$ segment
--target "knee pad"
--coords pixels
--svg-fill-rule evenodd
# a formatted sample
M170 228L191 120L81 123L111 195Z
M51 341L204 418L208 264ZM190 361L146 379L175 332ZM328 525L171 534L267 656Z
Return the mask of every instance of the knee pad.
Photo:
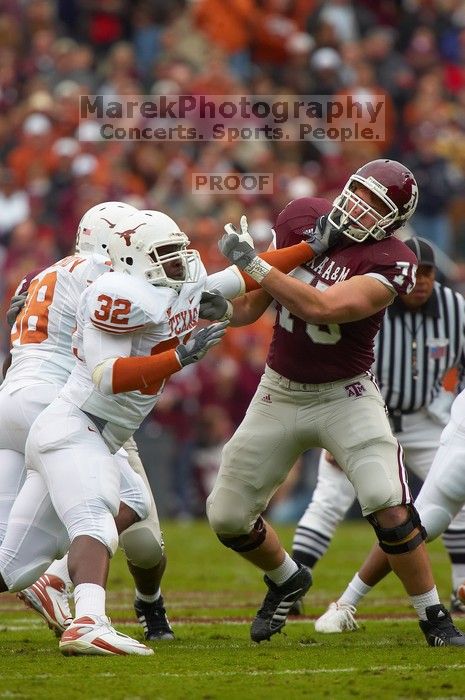
M239 553L252 551L260 546L264 541L266 537L266 527L263 519L259 517L250 533L233 537L225 535L217 534L219 541L225 546Z
M29 537L20 539L24 534L22 525L15 522L10 525L4 546L0 548L0 572L9 591L14 592L20 591L30 586L41 576L60 553L61 548L65 543L67 551L69 547L69 541L65 528L63 528L61 535L36 529L28 532ZM18 546L14 547L17 541Z
M141 477L131 471L131 477L130 481L126 478L128 474L122 475L122 480L120 496L121 502L127 505L142 520L149 518L152 506L152 500L150 495L145 486Z
M29 563L26 568L24 567L15 569L11 567L0 568L0 572L5 583L8 587L8 592L18 592L27 588L37 581L50 565L54 559L37 559Z
M422 524L418 513L414 506L410 504L407 507L409 515L406 521L401 525L391 528L383 528L378 524L375 513L366 517L374 529L378 539L380 547L386 554L393 555L405 553L415 550L426 538L426 531Z
M164 551L164 543L157 523L150 519L147 519L134 524L121 533L119 539L119 543L124 552L126 557L131 564L142 569L151 569L158 565L162 558Z
M432 479L431 481L427 480L421 490L415 504L417 508L426 531L428 541L432 541L441 534L448 528L452 521L457 524L460 529L464 529L464 524L465 520L461 500L457 500L457 496L451 497L444 492L442 482Z
M47 497L38 507L37 519L30 519L27 515L27 502L19 498L14 507L10 517L4 542L0 549L0 571L5 583L10 591L18 591L28 587L34 583L57 557L61 556L61 551L69 549L70 542L66 528L58 518ZM42 483L38 474L34 473L27 485L31 485L34 481ZM36 492L37 500L41 499L40 494Z
M250 532L253 528L255 522L264 508L264 504L260 503L253 503L246 497L229 488L223 486L213 491L208 498L206 506L207 516L211 527L216 534L233 537L243 535Z
M90 508L88 503L77 506L67 512L65 522L71 543L77 536L89 536L99 541L106 546L111 556L116 552L118 545L118 534L116 525L112 513L99 502Z
M449 526L452 519L449 510L438 504L430 504L421 509L421 520L424 526L426 533L427 541L432 541L445 532Z

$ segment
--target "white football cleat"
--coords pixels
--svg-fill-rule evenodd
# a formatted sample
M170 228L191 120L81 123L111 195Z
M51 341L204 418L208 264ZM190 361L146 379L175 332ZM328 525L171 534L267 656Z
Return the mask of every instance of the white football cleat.
M27 606L33 609L42 616L51 630L59 637L70 624L72 620L72 616L65 582L60 578L54 575L44 574L33 585L17 594L17 597L23 601Z
M464 615L465 611L465 584L462 583L456 590L452 590L450 598L450 605L449 609L451 613Z
M336 602L332 602L329 606L326 612L315 621L315 631L325 633L340 633L346 631L354 631L359 628L354 616L357 610L354 606L347 604L343 604Z
M455 592L454 592L456 597L461 604L465 606L465 582L459 586Z
M140 642L126 635L119 632L112 627L109 618L105 616L84 616L71 622L70 626L64 632L59 643L59 648L62 654L67 655L153 655L153 650Z

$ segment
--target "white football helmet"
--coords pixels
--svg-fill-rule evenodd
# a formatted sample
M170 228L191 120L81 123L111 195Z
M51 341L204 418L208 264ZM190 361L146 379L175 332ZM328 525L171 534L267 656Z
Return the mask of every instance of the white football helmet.
M90 255L96 253L107 257L108 240L117 223L123 218L129 214L138 211L134 206L120 202L109 201L96 205L89 209L83 216L78 226L75 247L75 253L81 255Z
M190 242L186 234L182 232L173 219L161 212L152 210L142 210L130 214L119 222L109 241L108 253L115 270L141 277L156 286L167 286L179 292L183 284L197 282L200 274L200 257L198 251L186 248ZM166 269L167 263L179 262L178 269Z

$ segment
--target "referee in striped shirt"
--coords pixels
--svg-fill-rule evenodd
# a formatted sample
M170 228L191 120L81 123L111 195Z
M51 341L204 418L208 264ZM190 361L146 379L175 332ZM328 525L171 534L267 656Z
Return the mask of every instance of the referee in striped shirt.
M465 300L461 295L436 281L434 251L425 239L412 238L404 242L417 255L418 265L416 285L410 294L398 297L387 310L375 342L375 361L373 368L391 420L393 431L404 452L405 461L410 470L423 481L433 461L442 430L449 418L450 409L454 396L442 388L442 380L447 370L458 366L460 378L465 370ZM352 485L329 453L323 451L320 457L318 480L311 502L298 524L293 541L293 559L312 569L326 551L337 525L342 521L355 499L355 492ZM339 601L331 604L328 610L316 623L316 631L337 632L356 628L355 615L357 603L371 588L368 581L364 581L356 574ZM456 595L456 589L465 579L465 507L442 536L452 564L452 583L451 608L465 612L465 608ZM291 611L296 615L302 608L301 603Z
M375 343L375 362L373 369L390 414L395 432L401 432L403 422L409 422L403 417L430 407L432 403L441 393L442 380L447 370L458 366L463 371L464 364L465 322L465 302L462 296L449 288L435 281L435 263L433 250L427 241L419 238L412 238L405 242L416 255L419 263L415 288L409 295L398 297L387 310Z

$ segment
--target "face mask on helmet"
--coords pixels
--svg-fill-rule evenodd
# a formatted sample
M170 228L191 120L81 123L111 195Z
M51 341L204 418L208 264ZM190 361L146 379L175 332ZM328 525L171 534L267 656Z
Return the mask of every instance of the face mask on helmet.
M165 286L179 291L185 283L193 283L198 281L200 273L200 257L198 252L187 247L190 241L171 218L161 212L151 210L139 211L124 218L117 226L109 241L108 252L114 269L130 275L140 277L156 286Z
M332 209L328 217L330 223L355 242L362 242L370 236L379 241L389 236L406 223L415 211L418 199L418 186L412 173L404 166L396 161L379 159L368 163L360 168L348 181L340 195L334 200ZM365 194L359 190L360 186L370 191Z
M75 253L81 255L101 254L107 257L107 252L109 237L121 219L125 217L129 214L138 211L134 206L120 202L104 202L93 207L84 214L78 226L75 247Z

